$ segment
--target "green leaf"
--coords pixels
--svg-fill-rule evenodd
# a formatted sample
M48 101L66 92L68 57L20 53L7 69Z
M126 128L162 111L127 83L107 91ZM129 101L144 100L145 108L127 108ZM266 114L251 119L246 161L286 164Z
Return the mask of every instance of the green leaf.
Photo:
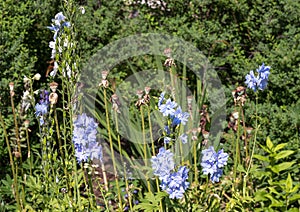
M289 198L290 203L291 202L295 201L299 199L300 199L300 194L296 194L292 196Z
M279 172L289 169L293 164L295 164L294 160L293 162L284 162L279 164L272 167L270 167L272 171L278 174L279 174Z
M286 151L282 151L275 155L277 156L273 157L277 160L288 157L290 155L294 153L294 151L292 150L284 150Z
M253 156L253 157L261 161L270 162L269 158L267 157L256 154L254 155Z
M274 149L274 153L275 152L283 148L288 144L286 143L280 143L282 144L278 144Z
M292 190L293 184L293 183L292 179L289 172L286 182L286 192L288 193Z
M239 164L237 168L237 171L241 172L246 173L246 171L244 167L240 164Z
M266 143L268 148L270 149L268 150L272 150L273 146L274 146L269 137L267 137Z
M266 198L266 194L268 194L268 192L264 190L257 190L259 191L255 192L255 202L259 202L269 200Z
M272 203L269 207L281 207L285 205L279 201L272 196L273 195L268 194L264 195L269 199L270 199Z

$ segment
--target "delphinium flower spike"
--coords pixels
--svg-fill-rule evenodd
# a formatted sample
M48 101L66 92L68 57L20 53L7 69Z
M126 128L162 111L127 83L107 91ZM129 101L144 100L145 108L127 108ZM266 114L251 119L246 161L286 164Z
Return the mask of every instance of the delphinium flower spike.
M209 148L202 151L202 160L201 164L204 176L210 174L210 179L213 183L215 182L219 182L219 178L221 177L223 172L222 168L227 164L228 157L229 157L227 153L224 153L223 149L222 149L217 152L216 153L213 146L210 146Z
M246 86L256 92L259 88L259 90L263 90L267 87L268 79L270 72L270 66L265 66L264 63L255 71L258 73L256 77L252 69L249 74L246 75L246 79L245 83L248 85Z
M78 115L76 119L73 123L74 127L73 134L73 140L72 138L75 148L75 155L79 164L81 161L86 162L90 159L98 159L102 162L102 146L98 143L96 138L97 132L97 126L98 126L94 119L88 116L86 115L88 114L83 113L82 115Z

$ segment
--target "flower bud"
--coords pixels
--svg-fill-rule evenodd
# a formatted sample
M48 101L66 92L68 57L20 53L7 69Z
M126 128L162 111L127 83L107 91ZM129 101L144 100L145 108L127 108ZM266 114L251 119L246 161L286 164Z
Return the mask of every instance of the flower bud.
M53 92L49 95L49 100L51 105L53 105L57 103L58 98L58 94Z
M28 83L30 80L28 77L24 76L23 81L24 84Z
M10 82L9 85L9 86L11 93L14 89L14 82Z
M52 92L56 92L57 86L58 88L58 83L54 82L51 82L50 84L50 88Z
M146 95L148 95L151 89L151 88L147 86L146 88L145 86L145 91Z
M41 76L38 72L37 74L34 75L33 80L38 80L36 81L40 80Z
M103 71L101 72L102 76L102 79L105 80L106 80L108 73L108 71Z
M137 93L136 93L139 99L141 99L143 95L143 91L141 90L137 90Z
M30 121L29 120L25 120L24 122L25 128L28 128L29 126Z
M239 113L237 112L233 112L232 115L235 119L238 119L239 117Z

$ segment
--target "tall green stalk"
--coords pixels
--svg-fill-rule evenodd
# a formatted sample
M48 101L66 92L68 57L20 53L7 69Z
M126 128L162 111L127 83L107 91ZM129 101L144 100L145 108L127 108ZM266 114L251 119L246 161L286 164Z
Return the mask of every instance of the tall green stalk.
M143 110L143 106L140 107L140 112L142 124L142 128L143 140L143 144L144 158L144 162L146 167L148 166L147 147L145 131L145 123ZM151 192L151 190L150 181L148 176L146 176L147 187L149 192Z
M13 182L13 189L15 196L16 201L17 203L17 207L20 212L22 208L20 201L18 186L17 177L16 168L14 164L15 163L13 157L12 152L10 147L10 143L8 138L8 134L7 134L5 122L4 122L1 111L0 112L0 121L2 125L3 131L3 132L5 139L8 150L10 162L10 164L13 176L14 181Z
M111 153L112 157L113 166L115 179L118 195L119 203L121 211L122 210L123 210L122 200L121 195L121 193L119 185L118 176L117 172L115 159L113 145L112 137L111 133L109 117L108 110L108 108L107 95L105 87L103 90L104 96L105 111L106 119L106 123L109 140Z
M22 162L23 161L22 156L21 146L19 133L19 129L18 124L16 111L15 109L13 95L14 97L14 93L13 90L10 94L11 103L14 120L15 128L14 127L16 140L17 141L18 155L19 160L20 164L21 174L22 180L25 180L24 176L24 172ZM25 192L24 185L22 182L21 186L22 190L22 199L21 206L23 209L23 205L22 202L25 203ZM16 166L16 176L18 172L18 170L17 163Z
M258 103L258 95L256 92L255 112L255 127L254 140L252 146L252 150L249 162L248 167L246 171L246 173L244 177L243 188L243 195L245 198L246 190L246 186L248 178L248 176L252 163L253 157L255 150L256 143L257 139L257 133L260 126L258 126L258 107L257 109Z

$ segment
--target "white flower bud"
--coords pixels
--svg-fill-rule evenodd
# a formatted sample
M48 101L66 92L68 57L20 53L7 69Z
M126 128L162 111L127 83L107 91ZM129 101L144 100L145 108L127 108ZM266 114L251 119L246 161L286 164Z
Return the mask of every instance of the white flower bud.
M34 75L33 80L38 80L36 81L40 80L41 76L38 72L37 74Z

